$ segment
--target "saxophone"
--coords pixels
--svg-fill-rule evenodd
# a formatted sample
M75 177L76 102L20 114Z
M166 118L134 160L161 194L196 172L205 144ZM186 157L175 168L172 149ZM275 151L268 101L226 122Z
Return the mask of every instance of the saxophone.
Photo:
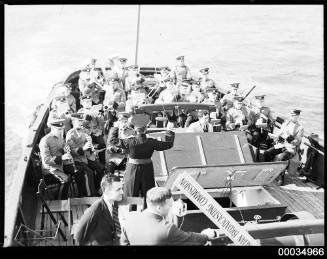
M65 154L69 155L67 156L70 157L68 160L70 163L68 164L72 164L72 165L74 169L74 173L78 172L78 171L75 164L73 157L71 153L71 150L68 144L65 144L64 149Z

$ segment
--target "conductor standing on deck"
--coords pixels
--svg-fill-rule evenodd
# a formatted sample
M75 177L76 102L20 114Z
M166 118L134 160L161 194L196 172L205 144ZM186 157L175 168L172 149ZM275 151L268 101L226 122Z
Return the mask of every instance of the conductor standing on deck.
M149 117L142 114L134 114L131 120L131 124L133 125L137 136L119 141L118 147L125 149L128 154L128 160L124 177L124 196L136 197L140 196L145 198L147 191L155 186L154 175L154 170L151 158L154 151L161 151L169 149L173 147L175 133L170 130L172 127L172 123L168 123L164 141L160 141L156 139L147 137L145 133L147 124L149 121Z

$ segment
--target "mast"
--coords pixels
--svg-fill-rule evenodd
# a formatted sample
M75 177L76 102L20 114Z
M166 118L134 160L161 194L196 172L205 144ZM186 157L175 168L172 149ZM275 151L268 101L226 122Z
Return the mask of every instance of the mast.
M136 47L135 56L135 65L138 65L138 51L139 39L139 35L140 19L140 13L141 5L138 5L138 14L137 29Z

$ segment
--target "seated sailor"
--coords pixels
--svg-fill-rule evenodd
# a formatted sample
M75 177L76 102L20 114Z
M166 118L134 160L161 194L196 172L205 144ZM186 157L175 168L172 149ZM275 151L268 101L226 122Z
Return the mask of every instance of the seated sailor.
M59 118L64 120L64 136L66 136L66 134L72 127L71 117L70 116L72 112L71 108L68 103L67 100L66 94L62 92L58 92L55 96L51 104L52 109L49 113L48 119L47 126L50 127L50 121L55 118Z
M102 89L96 88L93 93L91 97L92 99L92 104L94 105L98 105L98 107L102 107L103 99L104 99L105 91Z
M106 64L105 63L104 74L104 82L107 83L112 79L117 80L119 80L118 74L116 70L117 70L116 66L115 65L114 58L108 58Z
M104 123L105 121L104 128L104 132L103 130L105 142L107 142L107 138L111 127L113 127L115 121L116 122L118 120L117 113L116 108L117 110L118 104L113 102L109 102L104 105Z
M243 97L239 96L235 96L234 99L234 106L227 111L226 116L226 130L246 130L252 122L249 116L249 115L243 107L243 102L242 104Z
M192 85L194 81L195 80L191 80L193 79L187 81L181 82L177 82L178 96L179 94L177 101L183 102L188 100L188 97L192 91Z
M184 112L185 115L186 113L186 120L184 126L184 128L187 128L192 123L198 121L198 112L194 109L186 109Z
M115 174L115 170L124 170L126 166L127 157L126 153L128 153L124 149L116 147L116 145L120 139L125 139L129 137L134 135L134 131L128 121L129 115L128 113L118 113L118 121L114 123L114 126L110 129L106 147L107 147L106 152L106 162L107 172L111 174Z
M98 110L94 109L93 110L92 100L92 96L90 95L85 95L80 97L80 101L82 108L79 109L77 113L87 114L92 116L93 117L97 117Z
M218 99L218 90L214 88L208 88L206 91L204 96L205 96L202 102L203 103L207 104L211 104L213 105L217 103Z
M154 102L157 103L165 103L176 102L178 98L178 94L179 94L177 87L174 84L172 78L167 78L166 81L166 89L162 91L159 95L158 99Z
M210 121L209 113L206 111L199 110L198 113L198 121L191 123L188 127L186 132L213 132L213 126L209 123Z
M253 136L252 140L252 144L256 146L266 141L268 136L268 132L271 132L271 130L273 122L273 117L272 119L270 108L265 105L265 95L256 95L254 101L251 106L251 111L253 115L254 131L253 129L252 136Z
M75 113L76 111L76 100L74 96L72 94L72 88L71 83L67 83L63 85L66 87L66 99L71 111L73 112L71 113Z
M119 221L118 206L118 202L123 199L123 185L119 177L106 175L102 178L101 183L102 197L91 205L85 212L72 231L77 244L81 246L96 246L119 245L119 243L121 232L121 225Z
M91 82L95 82L97 85L102 86L104 82L104 77L102 73L101 68L100 69L96 68L96 59L92 58L90 65L91 70L90 73L91 78Z
M239 87L239 83L234 83L232 84L231 85L231 91L224 95L222 99L220 100L223 107L225 111L227 111L231 108L233 107L234 99L235 96L237 96L237 92Z
M68 199L68 192L70 181L69 170L65 170L62 157L64 154L64 149L65 143L63 135L64 127L64 120L60 119L56 119L52 118L49 122L51 130L49 133L42 138L39 144L41 160L42 160L42 171L46 184L57 183L61 184L58 195L57 199Z
M116 72L117 72L120 84L121 88L126 91L125 86L125 82L126 78L128 75L128 67L126 66L127 58L122 57L118 59L119 62L116 67Z
M87 133L86 137L90 147L87 151L86 149L85 152L87 159L87 166L95 172L94 179L95 190L99 190L100 186L100 182L105 172L105 168L104 163L105 165L104 157L102 157L103 161L103 163L100 162L100 154L103 154L105 150L106 146L104 142L104 140L102 136L102 131L97 127L97 123L96 119L92 118L90 118L90 123L89 125L90 129Z
M104 105L114 102L118 104L117 110L121 110L125 108L126 97L125 92L120 86L118 81L112 80L111 80L105 94L105 98L103 102Z
M164 187L153 187L146 193L146 200L148 208L141 212L131 212L129 216L126 219L125 223L122 227L122 232L120 241L121 245L205 245L209 240L214 238L216 233L211 229L204 230L200 233L190 232L185 232L181 230L175 225L167 220L169 214L173 205L171 190Z
M190 94L188 95L186 100L190 102L195 102L200 103L204 100L204 96L202 92L201 91L200 85L197 83L193 83L192 86L192 90Z
M79 76L78 85L79 88L81 93L86 89L91 82L91 70L90 65L88 65L83 69L82 69Z
M295 109L290 112L290 119L284 122L281 127L277 134L272 134L268 133L269 136L275 139L275 145L264 153L264 161L266 162L274 160L275 156L278 155L277 160L280 161L284 161L288 160L294 156L298 150L303 138L304 133L304 129L302 125L298 122L301 110Z
M135 107L135 103L132 97L132 94L131 93L127 93L127 99L125 105L125 112L129 113L132 112L134 107Z
M177 83L187 79L191 79L191 73L189 67L185 65L185 60L184 56L180 56L176 58L177 62L177 64L172 72L172 77L174 81L174 84L178 84Z
M206 92L206 90L211 88L215 88L215 82L211 79L209 77L209 68L204 68L200 70L201 76L199 79L201 91Z
M128 67L128 75L125 80L125 90L127 93L133 90L135 90L141 85L142 85L145 80L143 76L139 73L138 72L139 67L137 65L133 65Z
M72 114L73 122L73 128L68 131L66 138L66 143L70 150L75 163L77 170L84 173L86 178L86 193L82 193L81 197L82 196L96 196L97 194L94 183L94 175L93 171L89 168L88 164L88 160L86 156L86 151L89 151L93 149L93 146L89 136L90 130L90 122L92 118L89 116L77 113L78 114Z

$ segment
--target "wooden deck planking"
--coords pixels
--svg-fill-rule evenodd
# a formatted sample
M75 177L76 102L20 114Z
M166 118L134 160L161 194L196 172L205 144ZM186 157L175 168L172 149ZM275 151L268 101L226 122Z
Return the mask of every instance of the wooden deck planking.
M303 192L292 191L290 190L286 190L280 187L276 186L274 186L269 189L269 190L273 196L277 198L278 200L287 205L290 212L295 212L305 210L307 210L314 214L317 214L317 210L314 208L312 206L313 197L308 194L303 194Z
M266 187L273 197L274 197L282 203L288 206L287 211L290 212L307 211L311 213L315 218L324 218L324 192L308 192L304 191L292 190L285 189L273 183L272 185ZM294 184L299 187L309 187L314 189L316 186L311 183L305 183L301 180L294 176L290 176L286 175L285 180L285 185Z

